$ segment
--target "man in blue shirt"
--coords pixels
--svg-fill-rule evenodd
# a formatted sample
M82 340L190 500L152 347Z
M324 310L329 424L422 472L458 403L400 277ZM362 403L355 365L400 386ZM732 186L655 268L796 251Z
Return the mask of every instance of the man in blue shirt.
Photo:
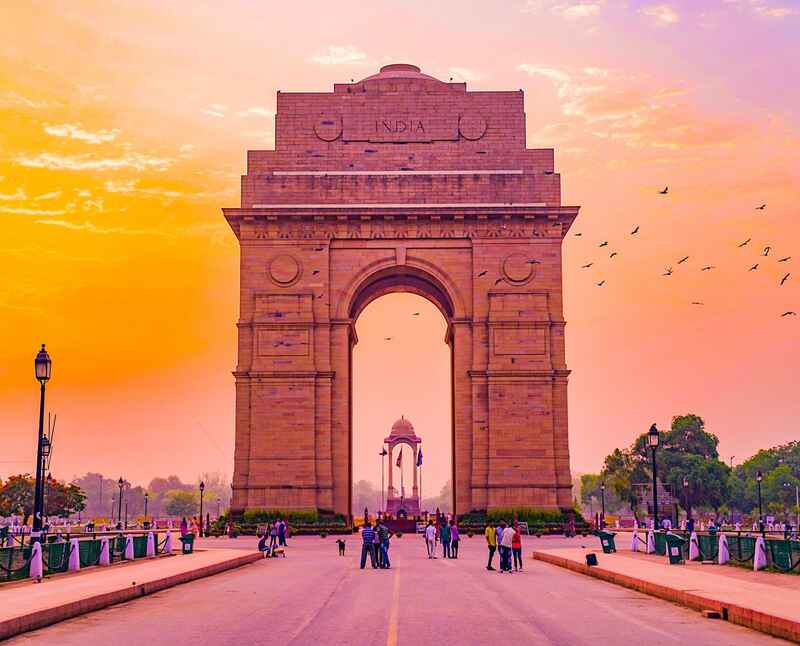
M372 528L370 522L365 522L362 532L362 550L361 555L360 568L364 569L366 564L367 554L369 554L371 564L373 569L377 569L376 557L374 549L375 532Z

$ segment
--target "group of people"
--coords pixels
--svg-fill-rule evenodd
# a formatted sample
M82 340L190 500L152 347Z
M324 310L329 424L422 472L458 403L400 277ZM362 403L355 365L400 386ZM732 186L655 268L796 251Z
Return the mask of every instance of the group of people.
M432 520L429 520L424 532L424 538L426 544L428 559L436 559L436 543L441 541L443 558L448 558L457 559L458 555L460 540L458 527L455 520L452 519L448 521L444 520L438 524L438 529L434 525Z
M182 518L180 525L180 532L181 536L186 536L192 533L196 538L201 535L200 528L200 523L197 518L193 516L190 521L185 517Z
M365 522L362 531L362 548L360 562L360 568L364 570L368 555L373 569L389 569L391 566L389 557L390 535L390 531L380 518L376 521L374 529L370 521ZM341 542L339 546L340 551L340 555L344 555L344 546Z
M496 570L492 564L495 552L499 550L499 561L500 573L507 572L512 573L512 556L513 558L513 572L523 571L521 531L517 522L513 526L509 526L505 521L501 521L496 527L489 523L484 531L489 554L486 569L490 571Z

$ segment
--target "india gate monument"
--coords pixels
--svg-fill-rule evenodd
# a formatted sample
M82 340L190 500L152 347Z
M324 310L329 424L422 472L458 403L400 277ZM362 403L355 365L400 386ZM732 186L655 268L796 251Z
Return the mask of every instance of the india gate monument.
M443 82L408 64L392 64L357 82L334 84L332 92L278 92L274 150L249 150L239 206L223 211L241 246L239 325L232 513L255 508L331 510L351 517L352 445L352 350L357 341L355 322L369 302L390 292L411 292L431 300L445 316L452 371L452 471L455 513L502 507L570 508L572 503L569 459L561 246L579 208L561 205L560 176L554 172L553 149L527 149L523 91L468 91L465 83Z

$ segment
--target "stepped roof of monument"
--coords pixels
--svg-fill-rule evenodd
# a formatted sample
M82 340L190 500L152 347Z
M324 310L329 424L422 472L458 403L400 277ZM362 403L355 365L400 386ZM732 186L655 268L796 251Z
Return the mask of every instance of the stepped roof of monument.
M390 434L388 438L386 438L385 442L390 442L396 439L402 438L417 443L421 441L415 433L414 428L410 421L401 416L392 426Z

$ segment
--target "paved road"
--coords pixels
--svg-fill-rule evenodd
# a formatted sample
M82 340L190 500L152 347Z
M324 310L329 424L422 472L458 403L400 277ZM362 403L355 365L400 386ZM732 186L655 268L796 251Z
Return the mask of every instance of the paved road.
M618 587L526 558L525 571L511 575L485 571L483 538L464 539L459 560L427 560L420 538L406 535L392 543L393 569L360 571L357 562L357 537L348 540L348 554L340 559L333 538L302 537L291 540L287 559L267 560L78 618L10 640L8 644L43 644L64 646L93 644L136 645L243 645L376 646L509 643L518 644L579 646L609 643L738 645L778 644L783 642L721 621L704 619L697 613ZM530 539L524 548L583 544L597 539ZM221 546L247 549L255 545L251 539L203 541L205 547Z

